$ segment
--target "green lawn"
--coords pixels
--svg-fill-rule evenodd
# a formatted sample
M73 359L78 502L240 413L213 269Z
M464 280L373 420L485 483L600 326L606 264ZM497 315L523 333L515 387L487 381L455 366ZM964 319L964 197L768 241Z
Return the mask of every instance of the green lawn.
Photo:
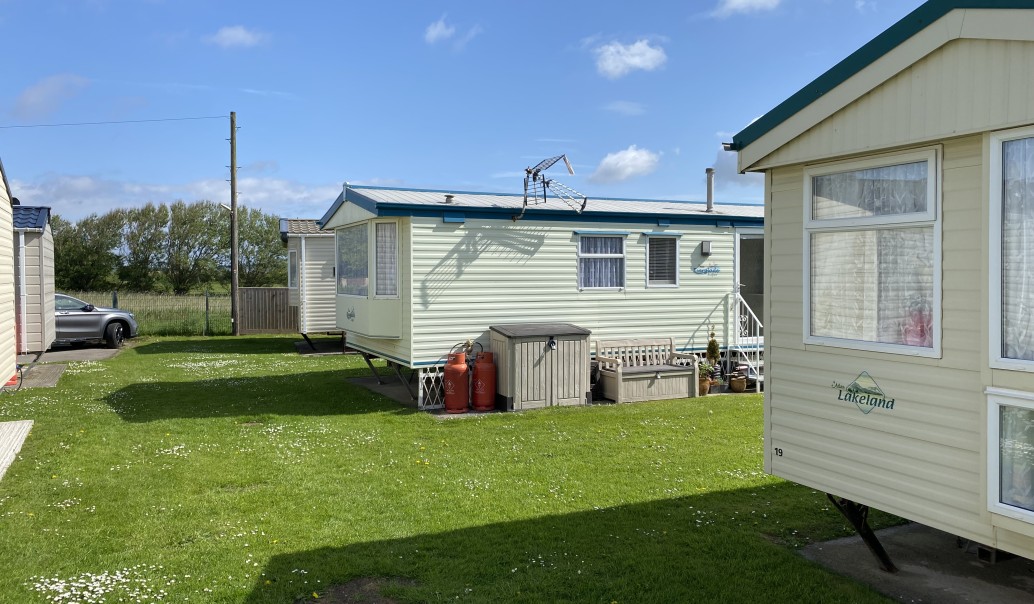
M822 495L762 473L761 397L745 395L441 419L405 408L345 381L368 372L356 356L302 358L294 353L293 338L140 339L111 361L71 364L56 389L28 389L0 397L0 420L33 419L36 423L16 462L0 483L0 602L178 602L277 603L336 601L328 588L362 578L383 578L387 595L399 601L552 602L885 602L863 586L830 574L796 555L795 546L852 532Z

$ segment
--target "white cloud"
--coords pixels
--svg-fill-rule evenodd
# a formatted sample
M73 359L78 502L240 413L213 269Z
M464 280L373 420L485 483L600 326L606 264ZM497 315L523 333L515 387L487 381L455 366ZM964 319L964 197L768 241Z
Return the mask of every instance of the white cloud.
M426 28L424 36L425 41L429 44L434 44L440 41L451 38L455 33L455 27L446 23L444 14L440 19L432 23Z
M741 13L748 13L765 11L777 8L780 4L782 0L720 0L718 5L712 13L713 16L720 17L727 17L734 14Z
M594 49L597 59L596 63L598 72L609 79L617 79L635 70L653 71L663 66L667 59L665 51L660 46L652 46L648 40L640 40L630 45L613 42L598 47Z
M627 116L633 116L645 114L645 107L640 103L628 101L614 101L604 106L605 110Z
M655 170L660 160L660 154L645 149L641 149L633 144L626 149L616 152L610 153L605 156L589 179L591 182L606 183L625 181L631 178L648 174Z
M740 189L751 189L764 188L764 175L760 173L753 173L739 174L737 163L737 154L719 149L712 167L715 169L715 190L720 191L726 191ZM740 200L734 199L727 199L726 201L734 202Z
M235 26L228 26L220 28L216 33L205 38L208 43L217 45L223 48L242 48L255 46L265 41L267 35L256 30L252 30L240 25Z
M481 34L485 30L479 25L474 25L460 38L454 42L454 46L455 50L462 50L472 39Z
M85 175L47 174L34 181L11 180L12 193L24 204L52 207L53 213L71 221L76 221L90 214L102 214L114 209L140 207L148 202L169 203L178 200L189 202L208 200L219 203L229 203L229 184L223 179L205 179L184 183L170 184L130 182ZM242 204L282 217L297 217L320 218L341 191L340 184L326 185L314 185L283 179L264 177L244 177L238 179L238 201Z
M19 94L11 110L11 114L18 119L33 119L42 117L57 111L64 102L74 97L84 90L89 85L90 80L82 76L71 74L59 74L44 78L27 88Z

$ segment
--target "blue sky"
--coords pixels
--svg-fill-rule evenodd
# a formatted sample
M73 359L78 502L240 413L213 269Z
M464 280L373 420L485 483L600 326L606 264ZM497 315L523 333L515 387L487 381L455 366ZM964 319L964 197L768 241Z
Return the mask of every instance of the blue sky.
M546 157L567 153L577 174L551 169L555 179L589 196L702 200L705 192L704 168L716 167L719 202L761 202L763 195L759 177L736 175L734 154L721 152L721 143L921 4L920 0L745 0L541 2L279 2L220 0L0 0L0 36L7 50L0 104L0 153L15 195L26 204L51 206L55 213L72 220L114 208L180 199L228 202L229 111L238 114L239 203L284 217L321 217L344 183L458 190L521 192L523 169ZM66 127L11 127L16 126L214 116L218 118Z

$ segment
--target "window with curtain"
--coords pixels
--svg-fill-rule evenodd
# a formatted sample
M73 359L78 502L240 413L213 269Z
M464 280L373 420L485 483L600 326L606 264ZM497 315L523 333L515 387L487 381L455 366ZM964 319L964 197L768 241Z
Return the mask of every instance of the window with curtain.
M375 250L376 248L375 269L375 292L377 296L398 296L398 276L397 223L375 223Z
M364 297L368 295L369 272L368 267L368 227L366 222L356 225L336 230L337 266L337 290L339 294Z
M1012 139L997 137L992 146L996 155L991 165L1000 165L1000 172L994 177L997 181L992 200L994 219L992 228L997 229L1001 243L991 249L1000 267L1000 305L1000 343L997 347L1001 359L1034 362L1034 263L1034 133L1030 129L1020 132L1027 137Z
M623 288L625 284L625 236L581 235L579 239L579 289L610 289Z
M805 238L808 264L806 300L807 312L806 341L888 352L898 351L936 356L935 342L939 329L939 261L937 257L936 178L936 154L932 151L901 156L904 161L875 164L872 160L806 169L807 215Z
M678 238L672 237L650 236L647 240L647 285L652 286L678 285Z
M298 272L299 268L298 263L298 254L296 250L289 250L288 255L289 255L288 264L288 288L298 288Z

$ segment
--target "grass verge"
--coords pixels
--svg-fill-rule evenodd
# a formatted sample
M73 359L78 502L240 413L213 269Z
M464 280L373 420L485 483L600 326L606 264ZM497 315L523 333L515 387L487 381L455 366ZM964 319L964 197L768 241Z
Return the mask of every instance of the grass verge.
M821 494L762 473L761 397L738 395L626 405L555 409L444 420L403 407L346 381L368 371L355 356L299 357L290 338L142 339L110 361L72 364L56 389L28 389L0 398L0 421L31 418L37 422L20 455L0 484L0 602L151 602L282 603L323 600L333 586L364 578L386 578L387 596L402 602L453 600L480 602L885 601L870 589L822 570L793 553L798 545L852 533ZM877 525L894 520L876 515Z

